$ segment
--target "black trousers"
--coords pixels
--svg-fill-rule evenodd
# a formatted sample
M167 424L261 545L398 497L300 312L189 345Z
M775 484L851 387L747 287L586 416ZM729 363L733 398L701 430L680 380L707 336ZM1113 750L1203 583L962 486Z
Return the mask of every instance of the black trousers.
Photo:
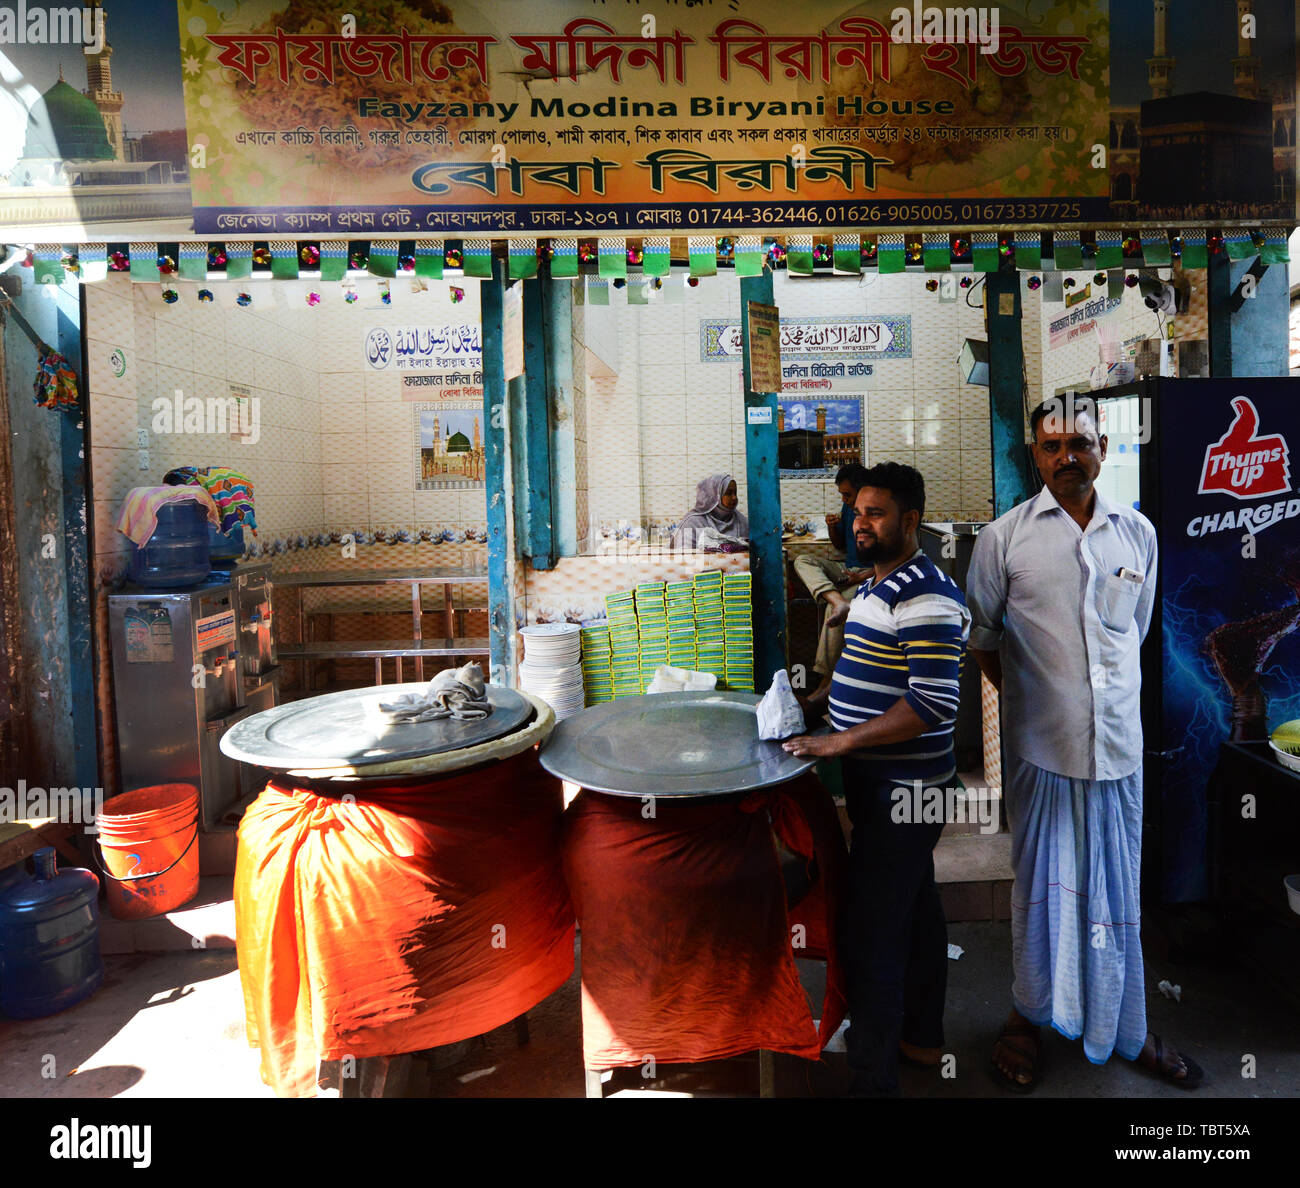
M868 766L847 758L843 764L846 805L852 826L848 883L838 925L838 940L846 974L851 1025L846 1034L849 1064L854 1071L854 1092L884 1095L898 1094L899 1039L924 1047L941 1047L948 958L946 923L935 880L932 852L942 832L943 821L928 824L894 819L896 785L873 777ZM905 806L911 812L913 789L907 788Z

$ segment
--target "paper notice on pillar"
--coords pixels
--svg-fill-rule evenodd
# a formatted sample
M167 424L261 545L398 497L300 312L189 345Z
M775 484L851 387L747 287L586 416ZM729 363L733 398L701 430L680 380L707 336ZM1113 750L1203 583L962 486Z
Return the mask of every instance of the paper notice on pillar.
M750 390L756 392L780 392L782 388L780 349L779 311L776 306L750 301L748 305L748 335L746 346L750 367Z
M523 305L523 283L516 283L505 290L503 305L503 333L502 340L504 359L505 377L506 381L524 374L523 327L522 323Z

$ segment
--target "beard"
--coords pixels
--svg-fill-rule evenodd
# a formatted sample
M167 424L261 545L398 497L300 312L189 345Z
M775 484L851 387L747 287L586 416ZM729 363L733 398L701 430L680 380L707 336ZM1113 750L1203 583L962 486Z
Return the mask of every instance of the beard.
M860 560L864 566L872 566L897 560L903 551L902 539L886 539L877 537L871 545L865 546L859 541L857 545L857 552Z

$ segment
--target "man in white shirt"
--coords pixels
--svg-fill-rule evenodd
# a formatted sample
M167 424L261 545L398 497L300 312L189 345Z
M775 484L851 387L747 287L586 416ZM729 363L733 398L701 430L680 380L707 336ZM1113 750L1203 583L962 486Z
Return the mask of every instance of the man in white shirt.
M1098 431L1092 402L1074 397L1050 399L1031 413L1032 450L1045 489L982 529L976 540L965 591L972 616L969 652L1000 692L1007 764L1004 795L1013 835L1013 1008L994 1049L993 1064L1011 1088L1027 1090L1037 1082L1041 1054L1038 1026L1050 1025L1069 1038L1082 1038L1088 1060L1103 1064L1114 1051L1184 1088L1196 1088L1203 1070L1147 1031L1139 917L1142 804L1142 748L1139 650L1151 619L1156 584L1156 533L1138 511L1112 503L1093 488L1108 444Z

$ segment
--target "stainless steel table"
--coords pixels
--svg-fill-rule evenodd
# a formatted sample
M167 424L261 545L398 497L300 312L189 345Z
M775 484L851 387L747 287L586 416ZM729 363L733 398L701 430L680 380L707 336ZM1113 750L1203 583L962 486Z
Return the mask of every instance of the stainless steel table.
M486 568L479 566L441 566L368 569L354 568L275 574L276 588L297 588L298 640L292 643L286 641L282 651L287 659L303 659L307 687L310 691L310 663L312 657L343 656L354 657L359 655L375 659L376 685L382 682L381 660L388 656L397 658L398 681L402 681L401 658L409 654L415 659L416 680L424 680L423 657L433 655L488 654L487 641L455 638L452 588L456 585L488 580ZM405 641L367 641L368 647L359 648L340 643L334 650L311 648L303 613L302 589L310 588L395 585L411 586L413 636L408 646L402 646ZM423 648L421 617L420 586L425 584L443 586L446 642Z

